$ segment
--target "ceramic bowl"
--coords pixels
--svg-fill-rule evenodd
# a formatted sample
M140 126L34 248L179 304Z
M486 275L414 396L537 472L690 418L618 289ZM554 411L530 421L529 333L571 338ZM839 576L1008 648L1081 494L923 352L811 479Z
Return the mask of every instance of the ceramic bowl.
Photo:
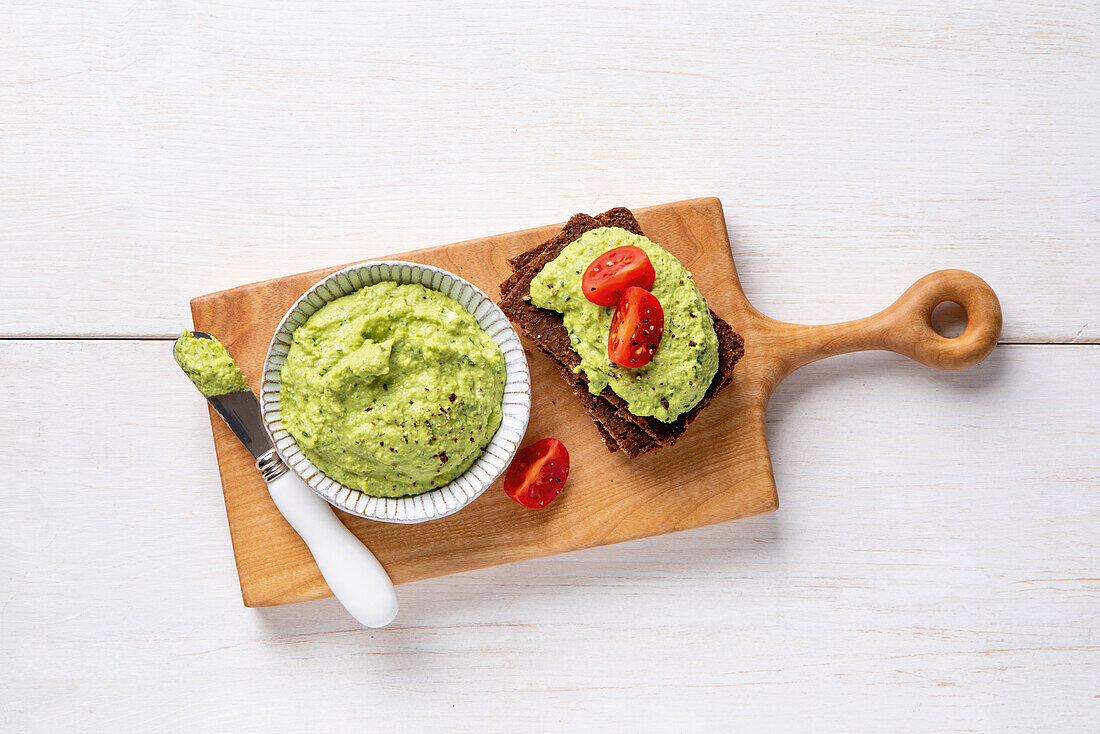
M358 516L392 523L415 523L440 518L458 511L482 494L505 470L513 458L526 431L530 413L531 382L525 353L518 336L503 312L482 291L457 275L435 267L399 261L379 261L355 265L331 274L308 290L285 314L271 342L265 362L260 396L263 422L281 458L294 471L320 496L339 509ZM501 425L481 456L468 470L447 485L416 496L397 498L373 497L347 487L326 476L305 457L294 439L281 423L280 402L281 372L294 330L326 303L370 285L385 281L420 284L449 296L473 315L481 326L499 345L505 361L506 373Z

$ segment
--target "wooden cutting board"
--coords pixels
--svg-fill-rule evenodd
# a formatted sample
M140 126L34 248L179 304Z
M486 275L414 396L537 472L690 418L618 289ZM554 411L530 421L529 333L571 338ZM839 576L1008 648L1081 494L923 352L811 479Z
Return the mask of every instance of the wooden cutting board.
M571 454L571 476L561 496L544 510L526 510L507 497L497 484L468 507L449 517L416 525L385 524L339 513L342 520L374 553L397 584L733 520L776 510L778 501L765 435L765 410L770 394L783 378L801 366L826 356L868 349L889 349L938 368L958 369L980 362L993 348L1001 329L1001 312L995 293L979 277L958 270L940 271L921 279L888 309L862 320L826 326L801 326L774 321L753 308L742 292L732 258L721 204L716 198L702 198L633 210L645 233L676 255L692 273L712 309L745 338L745 356L736 367L732 384L701 414L678 444L632 460L607 452L595 428L548 358L527 344L533 383L533 403L527 441L553 435L565 441ZM246 606L272 606L331 595L304 544L276 510L250 455L212 411L211 421L243 599ZM270 340L287 308L317 281L343 265L337 266L247 285L194 299L191 304L195 327L217 336L235 357L255 390ZM558 224L387 257L438 266L461 275L496 299L498 285L510 274L507 259L546 240L562 227ZM953 339L942 338L931 327L931 311L942 301L956 301L968 314L965 333Z

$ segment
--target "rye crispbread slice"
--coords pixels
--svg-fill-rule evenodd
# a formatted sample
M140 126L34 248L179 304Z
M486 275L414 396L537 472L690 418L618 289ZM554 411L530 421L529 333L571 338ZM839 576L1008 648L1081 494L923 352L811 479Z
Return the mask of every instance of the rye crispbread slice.
M743 354L743 340L726 322L711 311L719 344L719 367L710 387L700 402L692 410L670 423L631 413L625 401L607 387L598 396L591 393L583 373L574 373L580 359L571 346L560 313L538 308L530 303L529 289L531 281L549 261L557 257L565 247L587 231L601 227L620 227L638 235L645 236L632 213L621 206L594 217L583 214L576 215L550 240L509 260L515 272L501 286L501 308L515 324L561 367L562 374L595 422L610 451L621 450L633 457L658 447L674 443L692 421L732 379L732 370Z

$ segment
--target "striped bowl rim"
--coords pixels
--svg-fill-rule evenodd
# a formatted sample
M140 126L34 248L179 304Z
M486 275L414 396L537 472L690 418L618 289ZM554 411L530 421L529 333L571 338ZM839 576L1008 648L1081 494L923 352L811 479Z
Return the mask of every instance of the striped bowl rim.
M391 523L417 523L450 515L476 499L503 473L513 458L526 431L530 415L531 383L527 359L518 335L500 308L482 291L457 275L436 267L401 261L375 261L350 266L328 276L313 286L287 311L273 337L265 361L260 395L263 423L280 457L294 471L319 495L337 508L357 516ZM476 318L479 324L500 347L505 361L506 373L501 425L481 456L468 470L447 485L416 496L399 498L373 497L347 487L325 475L306 458L293 437L282 425L280 406L281 369L285 361L293 332L324 304L368 286L385 281L421 284L446 295L459 303Z

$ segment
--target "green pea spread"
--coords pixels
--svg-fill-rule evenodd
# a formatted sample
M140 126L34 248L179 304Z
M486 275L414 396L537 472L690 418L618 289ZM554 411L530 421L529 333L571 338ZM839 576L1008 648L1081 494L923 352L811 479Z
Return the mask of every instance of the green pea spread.
M419 494L446 485L473 465L500 426L506 371L500 348L463 306L443 294L417 284L379 283L332 301L314 313L295 332L281 375L281 420L308 459L326 475L348 487L372 496L395 497Z
M639 416L651 416L663 422L672 422L699 403L709 388L718 369L718 342L710 312L691 276L673 255L649 239L618 228L598 228L587 232L570 244L533 279L530 288L531 301L536 306L561 313L572 345L580 358L578 370L584 372L590 391L597 394L608 386L627 402L631 412ZM584 297L581 287L582 274L596 257L613 248L627 245L640 247L646 252L657 274L652 292L662 304L665 320L664 332L659 346L650 363L641 368L631 369L612 363L607 354L608 333L615 309L594 304Z
M199 337L185 330L177 340L174 347L174 356L177 362L204 396L208 397L236 392L246 391L250 389L242 373L226 349L218 340Z

